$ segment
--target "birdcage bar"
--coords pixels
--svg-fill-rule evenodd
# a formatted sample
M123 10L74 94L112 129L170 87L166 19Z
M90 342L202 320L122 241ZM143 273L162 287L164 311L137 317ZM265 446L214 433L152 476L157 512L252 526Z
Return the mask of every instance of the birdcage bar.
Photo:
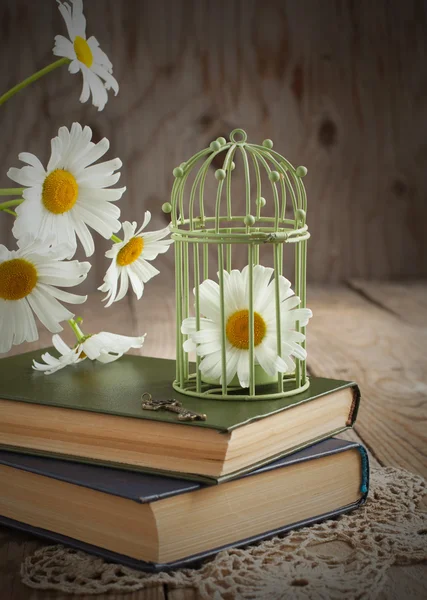
M300 297L301 291L301 277L300 262L301 258L300 253L300 244L297 244L295 248L295 294ZM295 358L295 365L296 363L295 371L295 375L296 385L299 387L301 384L301 377L300 360L297 358ZM297 332L301 331L300 324L298 320L295 327Z
M300 295L301 303L301 307L306 307L306 276L307 254L307 241L303 240L298 246L300 247L301 265L301 274L300 285L301 287L299 291ZM304 361L301 361L301 385L305 385L307 381L307 367L305 359ZM305 335L307 327L303 326L299 328L301 332ZM300 345L306 350L306 337Z
M227 217L228 219L232 217L231 194L231 180L233 168L233 159L236 153L237 147L236 145L232 145L228 151L223 164L223 168L226 172L226 183L227 205Z
M307 239L310 237L306 226L300 228L296 230L279 231L272 233L270 229L266 228L255 228L261 231L252 230L247 234L247 226L233 229L233 233L228 233L229 228L224 228L219 231L219 234L206 230L202 231L194 231L192 232L183 230L179 233L172 227L172 238L194 243L197 242L209 244L210 243L216 244L221 243L243 244L254 243L278 243L282 242L293 243L297 243Z
M194 258L193 256L194 270L194 282L195 304L195 312L196 324L197 330L200 330L200 300L199 296L200 278L199 255L199 243L195 243L193 246ZM200 358L199 354L196 353L196 392L199 393L201 392L201 385Z
M280 282L278 274L279 264L279 252L283 244L276 244L273 246L274 258L274 268L275 276L274 280L275 290L275 300L276 322L276 335L277 353L280 358L282 355L282 344L281 325L280 302ZM283 393L283 374L278 372L278 393Z
M175 259L177 267L178 267L175 272L176 299L176 309L178 315L182 316L182 303L181 278L182 274L181 265L181 242L175 241L174 245L175 247ZM184 384L183 355L184 353L183 346L183 335L182 335L179 321L177 318L176 337L176 378L182 388Z
M222 394L227 396L227 381L226 358L226 331L225 312L224 289L224 251L223 244L218 244L218 272L220 292L220 308L221 330L221 356L222 378Z
M272 181L270 181L273 193L274 207L275 211L274 224L274 228L277 230L279 227L279 198L276 184ZM247 150L254 153L254 154L260 161L264 167L268 175L271 173L271 170L263 155L260 153L252 149Z
M232 246L229 242L227 245L226 243L226 269L228 273L230 273L232 268ZM232 233L232 229L228 228L226 233L231 234Z
M189 293L190 289L189 284L189 247L188 243L182 244L183 258L183 278L182 301L183 305L182 320L183 320L189 316ZM185 353L184 358L184 378L188 378L189 372L189 360L188 353Z
M254 335L254 317L253 294L253 244L248 244L248 280L249 304L248 311L249 333L249 392L251 396L255 396L255 374Z
M266 151L262 146L254 146L252 149L253 151L260 159L267 171L268 174L271 170L268 164L264 158L268 158L276 168L279 173L283 176L283 185L285 181L290 194L294 212L299 208L298 203L297 197L295 195L294 186L292 185L287 172L287 165L285 160L278 154L271 150ZM277 161L275 155L277 154L281 162ZM296 186L298 183L296 181Z
M202 248L203 258L203 279L205 280L209 278L209 245L205 243L204 243ZM198 240L203 243L205 241L202 239Z

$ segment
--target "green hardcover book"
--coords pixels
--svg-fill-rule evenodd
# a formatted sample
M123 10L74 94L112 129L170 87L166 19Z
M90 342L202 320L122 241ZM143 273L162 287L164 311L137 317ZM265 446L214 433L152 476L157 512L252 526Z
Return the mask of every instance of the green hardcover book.
M85 361L48 376L32 370L32 360L40 358L41 350L0 360L0 447L26 453L46 455L84 462L92 462L133 470L151 471L214 483L231 479L275 459L332 436L352 426L356 417L360 396L358 386L352 382L312 377L309 389L295 396L275 400L239 401L204 400L179 394L172 387L175 371L175 361L127 355L107 366ZM206 413L206 421L179 422L177 415L171 412L142 410L141 396L146 392L158 400L176 398L189 410Z

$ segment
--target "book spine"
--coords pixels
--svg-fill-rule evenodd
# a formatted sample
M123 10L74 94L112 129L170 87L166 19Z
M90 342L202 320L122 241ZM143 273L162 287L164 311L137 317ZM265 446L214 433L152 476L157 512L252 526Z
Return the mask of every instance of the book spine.
M346 423L347 427L352 427L356 420L360 402L361 395L359 387L354 383L352 387L353 395L353 399L348 418Z
M361 457L362 478L360 491L366 497L368 493L369 489L369 461L368 454L366 450L363 446L359 445L358 447Z

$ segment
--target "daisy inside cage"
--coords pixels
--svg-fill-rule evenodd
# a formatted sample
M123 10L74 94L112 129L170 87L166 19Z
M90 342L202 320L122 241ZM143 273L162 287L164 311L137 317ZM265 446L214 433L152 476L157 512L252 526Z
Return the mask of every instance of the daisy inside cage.
M312 313L306 306L306 246L309 235L306 223L307 199L302 179L307 173L305 167L294 168L286 159L275 151L271 139L258 144L247 143L247 134L239 128L230 133L229 141L221 137L175 169L171 201L163 206L164 211L171 214L171 228L175 251L176 295L176 378L173 385L176 390L188 395L212 398L242 400L271 399L296 394L309 387L306 368L306 326Z

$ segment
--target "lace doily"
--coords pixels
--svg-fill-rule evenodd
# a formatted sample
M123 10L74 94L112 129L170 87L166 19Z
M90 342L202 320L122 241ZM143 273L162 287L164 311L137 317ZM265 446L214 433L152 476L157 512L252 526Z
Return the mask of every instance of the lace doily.
M366 504L352 513L244 548L223 551L198 569L183 569L170 573L148 574L115 564L110 564L99 558L59 545L41 548L25 560L21 568L22 581L28 586L46 590L50 589L77 594L134 591L160 584L168 584L174 587L191 587L197 591L200 598L208 600L260 600L277 600L285 598L319 600L338 600L374 599L383 588L390 565L407 565L427 560L427 514L422 504L427 488L425 480L404 470L386 468L372 470L370 495ZM335 549L333 553L328 549L333 545Z

